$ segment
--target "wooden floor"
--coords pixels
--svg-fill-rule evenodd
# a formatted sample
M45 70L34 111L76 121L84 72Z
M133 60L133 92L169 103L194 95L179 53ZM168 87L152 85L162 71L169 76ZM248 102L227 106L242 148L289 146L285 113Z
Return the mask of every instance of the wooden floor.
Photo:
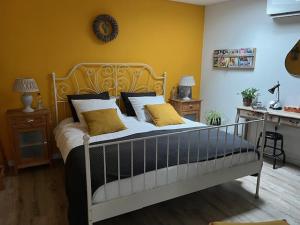
M254 199L254 194L256 178L252 177L248 177L192 194L155 205L101 222L96 224L103 225L118 224L127 225L206 225L210 222L223 220L228 221L263 221L275 219L285 219L292 225L300 225L300 169L291 166L287 166L273 171L270 164L265 163L263 170L261 184L261 198L258 200ZM51 167L43 167L25 170L21 171L19 175L14 177L10 176L5 178L6 189L0 193L0 225L67 225L67 207L66 198L64 192L64 171L62 163L57 162Z

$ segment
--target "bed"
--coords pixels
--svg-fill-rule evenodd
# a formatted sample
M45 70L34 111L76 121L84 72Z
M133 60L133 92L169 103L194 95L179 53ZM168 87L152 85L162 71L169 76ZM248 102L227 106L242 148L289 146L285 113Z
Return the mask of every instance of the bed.
M55 130L55 137L57 146L60 150L65 163L66 181L66 192L69 203L69 221L70 225L81 224L90 224L160 202L230 181L244 176L257 174L257 186L255 196L258 197L259 190L260 174L263 165L261 150L256 148L255 142L260 132L264 130L264 118L251 121L214 127L184 119L185 124L157 127L150 123L138 121L135 117L123 116L127 130L119 132L90 137L85 128L72 121L68 116L67 95L85 93L107 91L118 100L121 91L139 92L144 91L154 91L161 95L165 95L166 79L166 73L158 77L149 65L137 63L83 63L77 65L65 76L57 76L52 74L54 91L55 115L57 126ZM252 142L243 138L244 128L249 123L253 124L256 129L256 136Z

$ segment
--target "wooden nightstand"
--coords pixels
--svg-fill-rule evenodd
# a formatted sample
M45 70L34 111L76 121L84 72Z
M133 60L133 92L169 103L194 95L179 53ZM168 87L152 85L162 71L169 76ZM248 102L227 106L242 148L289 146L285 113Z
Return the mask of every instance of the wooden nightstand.
M198 100L194 99L186 101L179 99L170 99L170 103L176 110L180 115L188 119L189 119L200 122L200 116L201 104L201 100Z
M10 133L12 138L13 146L12 156L14 157L15 169L16 173L19 169L34 166L46 164L50 163L51 156L50 147L50 111L47 109L41 109L43 110L38 110L31 113L25 113L20 110L8 110L7 113L8 121L10 129Z

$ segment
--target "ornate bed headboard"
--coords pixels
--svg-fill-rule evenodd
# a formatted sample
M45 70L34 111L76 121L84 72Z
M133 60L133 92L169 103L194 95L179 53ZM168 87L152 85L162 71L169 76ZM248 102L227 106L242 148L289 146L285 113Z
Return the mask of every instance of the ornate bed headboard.
M56 122L57 123L63 119L70 115L67 99L67 95L89 93L99 93L105 91L109 91L110 95L119 98L121 91L135 92L154 91L160 95L165 95L166 83L166 73L164 73L160 76L157 76L154 71L149 65L140 63L81 63L74 66L66 76L57 76L54 72L52 74L54 101L54 110Z

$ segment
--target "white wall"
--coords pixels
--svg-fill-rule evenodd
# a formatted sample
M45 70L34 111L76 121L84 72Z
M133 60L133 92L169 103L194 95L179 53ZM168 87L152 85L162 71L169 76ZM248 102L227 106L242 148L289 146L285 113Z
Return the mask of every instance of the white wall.
M205 113L210 110L216 110L222 112L226 122L233 122L236 112L236 107L242 104L242 97L236 94L247 87L255 87L259 89L261 94L260 99L265 105L271 100L275 98L275 95L271 95L267 90L275 84L278 80L281 84L281 100L283 104L298 104L300 107L300 79L289 75L285 68L284 64L286 55L300 38L300 16L287 18L273 19L266 15L266 0L231 0L231 1L206 7L205 16L205 27L203 57L202 68L202 80L201 95L203 100L202 115L202 119L204 122ZM245 71L223 70L213 69L212 64L212 54L214 49L233 48L242 48L245 47L257 47L256 67L254 71ZM288 161L300 165L300 129L280 127L280 132L283 133L285 140L285 147ZM268 129L272 129L271 125Z

